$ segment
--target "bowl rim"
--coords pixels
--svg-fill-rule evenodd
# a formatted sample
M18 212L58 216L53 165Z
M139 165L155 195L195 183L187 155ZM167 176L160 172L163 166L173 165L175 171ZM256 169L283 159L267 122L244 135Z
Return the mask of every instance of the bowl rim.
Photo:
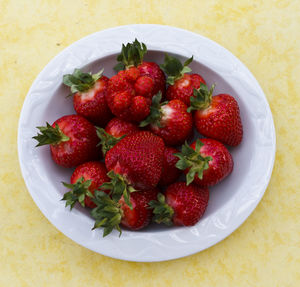
M131 24L112 28L96 32L86 36L67 47L54 57L42 70L38 75L32 84L25 98L19 119L18 130L18 155L21 171L27 188L31 196L36 204L49 221L61 232L77 243L87 248L96 252L113 258L138 262L150 262L170 260L190 255L206 249L214 245L227 237L241 225L246 220L256 207L264 194L271 177L275 159L276 143L275 129L272 114L266 98L262 90L257 81L245 65L235 56L222 46L211 40L205 37L190 31L170 26L153 24ZM30 99L35 86L42 79L53 62L59 61L74 49L80 49L95 39L109 39L108 35L116 35L121 33L125 34L128 41L135 37L147 44L149 50L160 51L168 51L181 54L183 56L188 56L184 44L194 42L191 40L196 40L208 46L206 49L213 49L219 53L226 56L231 61L242 71L242 76L246 78L255 88L257 95L265 105L267 120L266 124L269 129L269 136L271 139L271 144L269 150L270 157L268 158L267 171L264 176L263 184L257 193L254 201L240 214L240 218L229 226L218 235L211 238L211 240L201 247L193 244L188 248L170 250L164 254L160 254L157 249L169 247L158 238L156 243L155 238L146 238L147 242L156 245L155 253L161 256L147 256L143 253L132 256L122 252L118 253L109 248L105 250L101 250L93 244L85 242L81 239L75 238L61 226L50 216L49 212L41 203L36 193L32 192L32 185L26 177L27 169L24 157L25 152L22 143L23 136L22 123L25 116L26 110L30 104ZM161 49L155 44L152 45L152 40L144 41L144 33L151 38L155 33L159 33L159 37L165 36L170 42L170 37L167 37L168 34L176 35L181 37L182 43L175 42L177 49ZM101 57L90 56L89 63L107 56L117 53L120 49L103 50ZM208 62L200 61L200 63L209 67ZM181 243L176 239L179 247ZM197 55L194 55L194 59L197 60ZM182 229L187 230L187 226ZM133 240L137 237L130 238Z

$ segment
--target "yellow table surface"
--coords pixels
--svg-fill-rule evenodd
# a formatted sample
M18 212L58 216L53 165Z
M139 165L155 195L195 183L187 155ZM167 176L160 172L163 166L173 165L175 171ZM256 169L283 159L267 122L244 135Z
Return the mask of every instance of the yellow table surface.
M300 195L300 30L300 1L250 1L246 0L218 1L171 1L129 1L73 1L1 0L0 5L0 117L1 121L0 170L0 286L185 286L300 286ZM111 27L134 23L150 23L165 24L190 30L208 37L224 46L243 61L258 80L268 99L274 118L277 137L277 148L275 165L270 183L262 200L254 212L239 229L223 241L207 250L185 258L161 263L133 263L108 258L81 247L65 236L49 223L32 200L25 186L19 167L17 151L17 130L18 120L24 99L34 79L42 69L55 55L73 42L91 33Z

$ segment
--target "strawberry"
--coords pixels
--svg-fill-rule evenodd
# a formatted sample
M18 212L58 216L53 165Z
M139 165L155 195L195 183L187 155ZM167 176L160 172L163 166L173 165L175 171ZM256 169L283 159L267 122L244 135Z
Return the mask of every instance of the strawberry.
M129 203L129 193L138 190L145 190L154 188L159 182L161 176L163 161L163 155L165 147L162 139L148 131L142 131L127 136L120 141L111 149L106 153L105 162L106 167L109 172L108 175L112 181L102 185L102 188L111 190L113 199L117 201L120 199L121 195L124 195L124 199L126 203Z
M151 113L145 120L140 123L140 126L143 127L150 124L150 130L155 134L163 138L164 142L168 145L178 145L183 143L189 136L192 132L192 118L191 114L187 112L187 107L182 101L178 100L173 100L166 102L160 103L162 96L161 92L156 95L152 99Z
M79 115L68 115L60 118L53 123L52 126L46 122L46 126L36 127L41 131L33 138L38 141L37 146L47 145L50 144L51 155L54 161L59 165L66 167L75 167L87 161L99 158L100 152L97 147L98 139L95 127L86 119Z
M166 53L164 64L160 65L161 69L168 75L167 82L169 85L167 89L166 96L167 99L170 100L178 99L185 103L189 108L190 104L190 99L193 95L193 88L199 88L201 83L205 83L204 79L198 74L186 74L192 71L188 66L193 60L193 57L187 60L183 65L177 58L170 56Z
M186 176L187 185L194 181L198 185L202 187L207 187L212 186L216 184L228 176L232 172L234 163L231 155L225 146L221 143L215 140L211 139L206 139L204 138L200 140L199 139L190 146L186 143L182 147L181 153L175 154L179 159L176 165L176 167L185 172Z
M166 80L164 72L161 69L156 63L152 62L142 62L138 67L141 76L147 76L151 77L154 81L154 85L152 93L154 95L161 91L163 95L165 94L166 86Z
M170 184L175 182L179 176L180 176L181 172L176 166L178 159L174 154L179 152L175 148L171 147L166 147L164 151L163 164L162 174L159 183L160 186L165 186L170 185Z
M71 93L74 94L73 101L73 105L76 113L86 118L94 124L102 126L106 125L108 121L112 118L112 114L106 102L106 98L108 82L108 78L102 75L103 71L102 69L98 74L84 73L80 69L75 69L73 74L68 74L63 76L63 83L71 88Z
M92 210L91 214L94 219L95 217L95 224L93 229L103 227L103 237L109 234L113 229L117 229L121 234L120 224L132 230L137 230L141 229L145 227L150 223L152 216L152 211L149 207L149 202L157 197L158 191L156 188L148 190L142 191L132 193L130 199L131 208L126 204L123 197L117 202L111 199L108 195L101 191L95 191L95 198L94 200L97 206L97 207Z
M100 144L102 147L102 151L103 155L105 155L107 151L111 149L114 145L127 135L134 133L139 131L139 130L138 126L133 123L127 122L118 118L114 118L106 125L105 130L97 127L97 134L101 141Z
M62 200L66 200L66 207L69 206L71 210L74 206L77 201L84 207L86 206L90 208L96 207L95 203L92 200L94 192L97 189L105 182L106 182L110 179L107 176L107 171L104 163L99 162L95 161L91 161L80 165L76 168L71 177L71 184L63 183L63 185L71 190L69 192L65 193Z
M236 146L241 143L243 135L243 130L238 103L233 97L227 94L220 94L212 97L214 87L213 85L209 91L207 85L201 84L200 88L194 90L194 97L191 98L191 105L187 111L197 110L194 114L194 122L198 132L207 137L215 139L225 144L232 146Z
M133 121L138 122L147 117L150 112L151 99L159 91L165 92L165 76L163 72L156 63L148 62L143 62L144 55L147 51L146 45L135 40L133 43L129 43L125 46L123 43L121 54L116 58L119 62L115 68L119 72L109 80L107 98L107 102L113 114L122 119L128 121Z
M188 186L183 182L174 183L168 187L164 195L160 193L158 195L157 200L150 201L149 205L153 210L154 217L153 218L156 223L163 223L167 225L188 226L195 225L203 215L207 207L209 198L209 190L206 188L202 188L194 184Z
M133 133L139 131L139 130L138 126L133 123L122 120L118 118L113 118L107 125L105 128L105 131L109 134L115 137L121 137L124 135L128 135Z

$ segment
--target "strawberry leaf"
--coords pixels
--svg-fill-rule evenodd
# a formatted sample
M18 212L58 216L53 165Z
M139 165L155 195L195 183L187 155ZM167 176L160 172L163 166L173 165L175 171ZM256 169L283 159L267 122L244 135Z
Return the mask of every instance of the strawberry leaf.
M192 71L188 66L193 60L193 56L185 61L183 65L176 57L175 57L165 54L165 56L164 63L160 65L160 68L168 75L167 82L170 85L174 85L174 82L179 79L182 78L185 73L188 73Z
M119 63L114 66L114 70L117 72L122 71L120 70L125 70L125 68L126 68L124 64L120 62L121 63Z
M161 127L161 123L160 122L163 115L163 113L161 107L166 104L168 103L166 102L161 103L162 95L161 91L159 91L152 99L152 103L150 109L150 113L148 117L139 124L140 127L144 127L150 124L155 125L159 127Z
M99 72L95 74L87 73L82 72L80 69L75 69L73 73L74 74L67 74L63 76L63 83L71 88L71 94L73 94L79 92L84 92L88 90L93 87L96 81L102 77L102 74L104 69L100 70Z
M183 66L186 67L190 64L191 64L193 60L193 55L192 57L188 59L184 62Z
M115 202L118 202L122 196L123 195L125 203L132 209L132 205L130 201L130 193L136 191L133 186L130 185L127 181L124 176L121 175L116 173L112 170L107 173L107 176L112 180L109 182L104 183L101 185L101 189L106 190L110 190L110 194L112 198Z
M34 139L38 141L38 143L36 146L36 147L50 144L57 144L61 142L65 142L70 140L71 139L62 132L57 123L53 128L47 121L46 123L46 127L44 126L37 127L41 133L38 133L37 136L31 137Z
M172 218L174 214L174 211L172 207L168 205L165 201L165 197L162 193L158 193L157 200L151 200L148 205L150 206L148 207L153 209L153 221L159 224L162 223L163 223L169 226L173 224L172 222Z
M187 185L188 185L193 182L194 179L196 175L201 179L203 178L203 171L209 168L209 162L213 159L209 156L205 157L200 154L200 150L203 145L203 143L198 139L196 142L195 150L191 147L189 146L187 142L185 142L185 143L182 147L181 153L180 153L173 154L180 159L176 162L176 167L181 170L184 170L189 169L188 173L186 175L186 179Z
M147 52L147 48L145 44L144 43L140 43L137 39L131 43L127 43L126 47L123 43L121 52L117 57L117 61L119 62L114 68L117 72L124 69L135 66L136 67L143 62L143 58L146 52Z
M102 145L102 152L105 157L106 152L110 150L115 145L127 135L123 135L122 137L115 137L108 133L102 128L98 127L96 127L96 131L98 138L99 136L100 142L96 145L98 146Z
M194 110L200 110L208 108L210 105L211 104L213 91L215 87L215 85L212 85L209 91L207 85L201 83L199 89L194 89L193 91L193 95L194 96L190 97L190 107L186 110L189 112L193 111Z
M91 184L91 180L87 180L85 181L83 177L80 177L76 182L75 184L70 184L62 182L63 185L69 189L71 189L69 192L65 193L62 199L66 201L66 205L64 206L70 206L70 211L74 206L77 201L78 202L84 207L85 207L85 205L84 201L86 196L93 198L92 194L88 189Z
M100 190L96 190L94 195L93 202L97 205L91 212L91 216L95 219L95 223L92 229L93 230L97 228L103 227L103 237L104 237L111 233L113 229L118 229L120 237L122 232L119 225L121 222L123 216L123 212L121 208L119 203L110 198L110 196Z

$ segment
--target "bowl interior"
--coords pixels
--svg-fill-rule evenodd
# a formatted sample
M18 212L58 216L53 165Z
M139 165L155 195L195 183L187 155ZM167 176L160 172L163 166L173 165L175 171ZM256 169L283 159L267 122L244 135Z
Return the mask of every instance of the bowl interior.
M211 188L209 204L206 212L202 220L211 216L234 197L239 190L239 187L249 171L251 156L254 152L253 138L253 124L250 119L250 113L244 101L224 78L204 65L194 60L190 66L195 73L199 73L204 78L208 85L216 84L214 95L221 93L227 93L235 97L239 104L244 131L244 137L242 143L237 147L233 148L229 148L234 160L234 169L232 174L219 184ZM68 183L73 170L60 167L51 160L49 149L48 147L41 147L38 152L39 161L48 176L48 181L54 185L57 193L56 199L61 198L66 190L61 183L63 181ZM72 97L66 97L70 91L61 84L58 89L52 93L51 99L43 112L43 117L41 120L41 124L47 121L51 123L61 116L75 113L72 102ZM115 74L113 67L116 63L116 53L90 63L82 68L86 71L97 72L104 67L104 75L110 77ZM154 61L157 63L162 63L164 58L164 52L154 51L148 51L145 61ZM139 232L148 232L169 232L169 228L153 224L146 229ZM77 212L92 222L89 212L77 205L72 212ZM175 55L182 60L186 59L179 55ZM195 138L199 137L199 134L195 134ZM173 227L174 230L181 227Z

